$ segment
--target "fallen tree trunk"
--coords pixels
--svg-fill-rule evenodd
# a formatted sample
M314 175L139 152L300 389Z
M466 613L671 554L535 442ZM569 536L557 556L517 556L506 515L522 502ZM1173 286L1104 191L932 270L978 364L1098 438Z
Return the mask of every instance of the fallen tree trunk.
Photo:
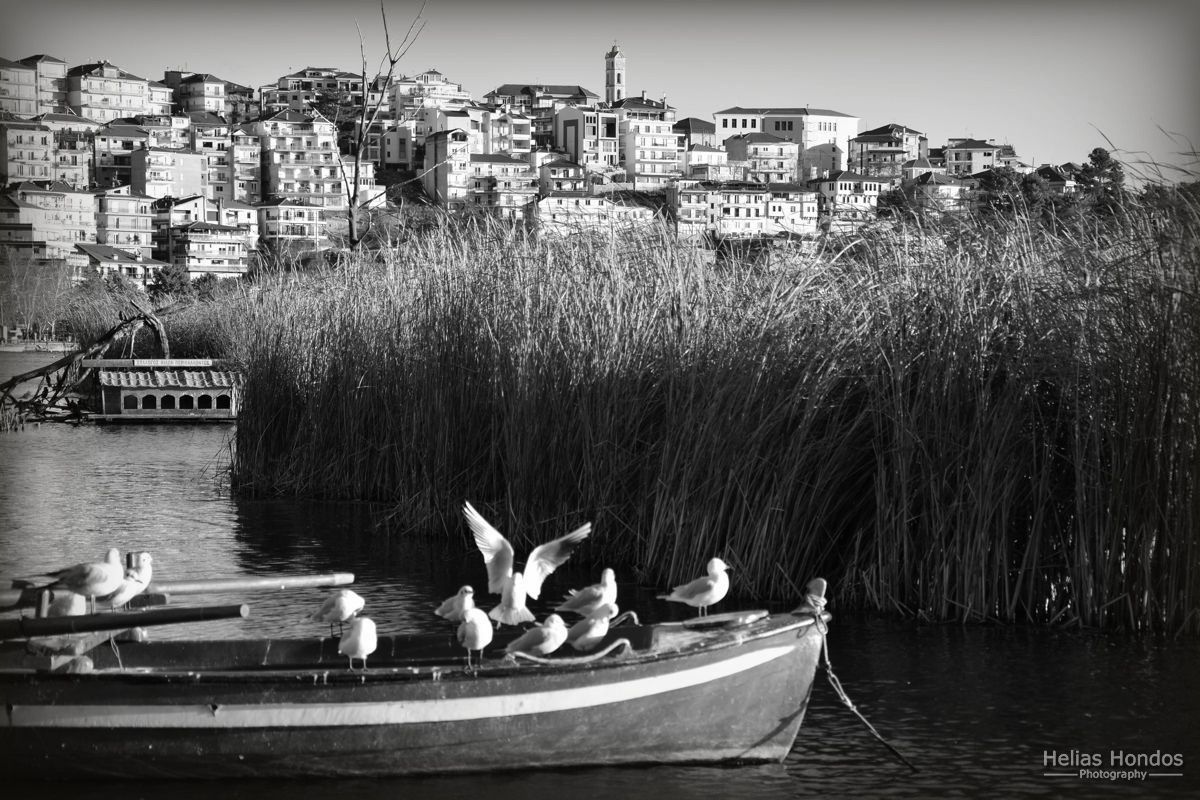
M124 337L129 336L129 349L132 354L135 334L146 324L153 330L162 358L170 358L168 338L160 317L182 308L186 303L174 303L152 311L134 302L136 313L128 317L122 316L122 321L86 348L78 350L47 365L13 377L0 384L0 426L5 430L15 430L31 419L50 421L79 421L84 415L78 404L66 399L65 395L74 390L87 376L90 370L79 368L79 362L100 353ZM39 385L30 398L14 398L12 392L19 384L39 378Z

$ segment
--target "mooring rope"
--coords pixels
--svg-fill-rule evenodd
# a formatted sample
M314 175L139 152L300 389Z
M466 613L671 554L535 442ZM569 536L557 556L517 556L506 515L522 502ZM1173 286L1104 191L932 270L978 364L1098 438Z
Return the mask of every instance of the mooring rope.
M871 734L902 762L914 772L919 771L907 758L881 736L875 728L855 706L846 693L839 680L832 669L827 638L828 627L823 618L822 613L827 601L825 597L810 593L805 596L808 607L812 609L816 627L821 636L821 652L828 680L843 704L861 720Z

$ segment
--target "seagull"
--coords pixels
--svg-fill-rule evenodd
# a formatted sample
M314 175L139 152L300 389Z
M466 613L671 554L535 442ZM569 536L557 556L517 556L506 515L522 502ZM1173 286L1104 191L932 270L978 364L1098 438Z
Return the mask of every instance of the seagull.
M584 617L588 616L594 611L607 604L615 604L617 593L617 587L614 570L606 567L602 572L600 583L592 585L580 590L570 590L564 601L553 610L563 612L570 611Z
M515 626L525 622L535 622L535 616L528 609L526 605L526 590L522 573L518 572L513 574L506 579L503 587L501 603L490 611L487 616L496 621L496 628L503 624Z
M145 591L152 578L152 555L148 552L142 551L137 554L135 566L126 569L121 586L112 594L101 599L109 605L113 610L126 606L131 599Z
M615 604L608 602L601 605L592 611L589 615L577 622L568 630L567 643L577 650L586 651L593 649L604 639L608 632L611 619L617 615L619 609Z
M445 600L433 613L452 622L462 621L467 610L474 608L473 587L464 584L455 595Z
M467 651L467 667L471 667L471 651L480 651L480 660L482 660L482 650L492 641L493 633L491 622L486 614L480 609L473 607L466 610L462 621L457 630L457 640Z
M95 612L95 598L112 594L119 589L125 578L125 570L121 562L120 550L110 547L103 562L81 563L53 573L47 573L56 580L40 588L57 589L64 589L87 597L92 611Z
M513 575L514 550L509 542L472 507L467 501L464 505L464 514L473 534L476 544L483 556L488 572L488 591L494 594L502 594L506 583ZM532 599L538 599L544 580L570 557L575 547L590 534L592 525L588 522L570 533L534 548L526 561L524 572L524 592Z
M729 588L728 566L719 558L714 557L707 562L707 576L696 579L686 584L676 586L668 595L658 595L658 599L682 603L699 609L699 616L706 616L707 607L716 603L725 597Z
M562 618L557 614L552 613L539 625L529 629L506 646L506 653L514 653L519 652L542 656L546 656L558 649L567 639L568 631Z
M338 648L338 652L349 657L349 669L353 670L354 658L362 659L364 672L367 668L367 657L376 650L377 644L376 624L370 618L356 616L350 622L349 632L340 637Z
M354 617L365 605L364 599L352 590L346 589L340 589L331 593L318 610L306 618L307 621L328 622L330 626L330 634L332 638L333 623L339 623L339 634L343 632L343 625Z

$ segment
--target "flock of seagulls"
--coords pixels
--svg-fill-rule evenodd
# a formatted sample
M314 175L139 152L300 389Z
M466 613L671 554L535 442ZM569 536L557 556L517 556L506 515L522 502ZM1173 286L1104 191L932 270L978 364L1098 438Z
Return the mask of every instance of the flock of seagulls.
M437 606L433 613L456 625L456 641L465 651L468 670L482 662L483 650L491 644L500 626L525 626L523 632L505 646L506 655L548 656L566 645L581 653L594 650L602 643L618 614L616 573L610 568L603 569L598 583L579 589L571 589L539 624L527 605L527 599L539 599L545 580L570 558L576 547L591 534L590 522L531 551L521 570L515 568L515 551L510 542L467 501L462 511L487 569L487 593L500 596L500 602L487 613L476 605L475 589L467 584ZM348 657L352 671L356 659L365 663L377 646L376 624L359 614L365 605L363 598L347 588L334 591L307 620L331 624L350 625L347 633L343 627L337 652ZM677 587L659 598L697 608L703 617L709 607L723 599L729 590L728 566L718 557L708 561L707 575ZM563 615L577 615L580 619L568 627Z
M500 596L500 602L488 612L476 607L474 587L466 584L434 610L435 615L457 624L456 639L466 652L466 664L470 669L474 652L482 662L482 651L492 642L496 628L533 624L505 646L505 653L547 656L566 645L582 653L597 648L618 616L616 575L611 568L604 568L597 584L570 590L540 623L526 605L528 599L539 600L545 580L569 559L577 546L591 534L590 522L531 551L521 571L515 570L515 548L467 501L462 510L486 566L488 593ZM124 607L135 597L144 592L152 579L152 556L143 550L132 557L132 566L124 567L119 549L110 548L102 561L81 563L42 576L54 580L36 588L68 592L67 600L85 599L93 614L99 602L114 610ZM321 606L304 620L328 624L331 638L335 623L339 629L338 653L347 657L351 671L357 659L366 671L368 658L377 648L378 640L375 622L361 614L366 605L363 597L349 589L339 589L329 594ZM718 557L707 563L706 575L676 587L657 598L697 608L700 616L725 597L730 587L727 565ZM569 628L563 615L580 617ZM56 598L55 602L63 609L74 606Z
M109 548L103 560L98 562L84 562L56 571L45 573L38 577L53 578L52 582L33 587L38 590L62 591L64 595L53 599L50 613L66 614L76 611L74 600L76 596L85 598L89 612L96 613L97 603L103 603L113 610L123 608L135 597L145 591L152 579L152 558L149 552L138 552L133 559L133 566L124 567L120 551L116 548Z

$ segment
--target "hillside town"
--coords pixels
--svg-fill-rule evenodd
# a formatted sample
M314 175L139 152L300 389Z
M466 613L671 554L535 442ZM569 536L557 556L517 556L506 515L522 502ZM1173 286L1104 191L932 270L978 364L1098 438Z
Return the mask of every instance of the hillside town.
M1013 146L990 138L954 138L934 148L921 130L893 121L863 130L863 118L839 110L798 106L722 108L706 119L680 116L666 98L628 92L627 55L615 44L604 56L604 95L578 85L502 83L478 98L438 70L371 80L338 68L310 66L255 89L210 73L167 70L160 81L139 77L108 61L71 66L50 54L0 61L0 245L33 261L65 263L75 279L116 273L145 289L167 265L183 268L191 279L238 277L266 260L320 252L337 244L352 209L389 209L411 202L512 220L548 236L668 224L683 238L703 246L730 240L807 238L866 225L877 217L881 196L902 189L942 215L970 209L974 190L997 168L1038 174L1055 194L1076 191L1077 166L1024 164Z

